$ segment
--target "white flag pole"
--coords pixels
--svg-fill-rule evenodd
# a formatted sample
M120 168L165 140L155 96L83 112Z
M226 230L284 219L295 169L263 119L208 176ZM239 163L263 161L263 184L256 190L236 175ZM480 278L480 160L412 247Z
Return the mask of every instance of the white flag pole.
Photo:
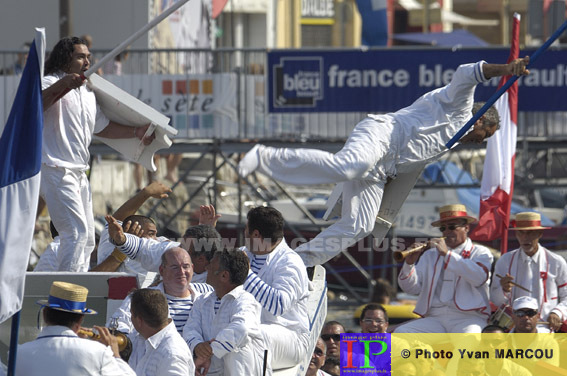
M84 76L88 78L91 74L95 72L107 62L114 58L118 55L137 39L145 33L154 27L171 14L182 6L190 0L178 0L175 4L168 8L159 15L152 20L147 24L124 41L117 46L110 52L102 58L84 73Z

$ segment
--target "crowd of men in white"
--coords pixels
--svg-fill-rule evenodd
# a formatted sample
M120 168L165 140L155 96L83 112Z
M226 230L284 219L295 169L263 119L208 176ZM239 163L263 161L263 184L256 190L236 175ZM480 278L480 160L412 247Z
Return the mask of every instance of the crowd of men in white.
M105 327L97 327L101 342L109 346L96 346L77 337L84 315L94 313L86 307L86 290L80 286L54 282L48 301L42 302L45 327L37 339L19 347L16 375L42 375L47 370L58 375L270 375L273 370L298 365L310 351L307 302L310 286L306 266L321 264L341 251L316 248L325 242L313 241L299 247L300 255L288 246L283 236L284 220L280 212L267 206L249 210L245 230L246 246L240 250L224 250L214 226L217 217L211 207L202 208L209 219L205 224L187 229L182 243L156 237L157 228L151 219L134 214L148 197L165 197L168 189L156 183L145 188L112 216L107 216L108 226L100 241L96 271L129 271L149 280L152 272L162 275L158 286L135 291L107 323L129 334L133 344L128 366L120 357L116 340ZM343 183L342 219L315 238L348 238L351 245L372 230L387 179L440 157L446 150L445 143L470 117L476 85L496 76L528 74L528 57L505 64L488 64L483 61L458 67L451 84L420 97L412 106L389 115L372 116L358 124L342 151L334 155L318 151L254 148L238 166L242 178L256 169L273 177L294 184ZM433 223L444 235L430 241L430 246L418 262L418 253L406 258L397 280L404 291L419 295L415 312L424 317L398 327L398 332L481 332L490 313L490 300L500 306L526 294L539 302L539 311L551 330L557 330L567 317L567 262L538 244L543 231L538 214L526 213L517 216L515 229L520 248L502 256L495 265L495 278L489 288L493 257L487 248L472 243L467 234L473 220L462 205L449 205L440 209L440 220ZM82 75L90 67L90 53L84 40L68 36L57 43L46 62L43 82L44 130L41 190L60 238L60 246L54 241L35 270L86 271L94 243L94 229L90 188L86 174L91 136L120 139L136 138L148 145L156 137L144 135L148 126L135 127L110 121L102 112ZM498 120L487 112L459 142L481 142L498 130Z

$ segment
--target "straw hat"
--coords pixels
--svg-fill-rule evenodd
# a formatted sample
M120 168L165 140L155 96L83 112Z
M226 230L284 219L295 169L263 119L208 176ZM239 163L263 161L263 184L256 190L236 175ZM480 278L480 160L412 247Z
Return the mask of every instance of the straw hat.
M515 220L512 224L514 227L510 228L510 230L538 230L549 229L552 227L541 227L541 214L534 212L523 212L521 213L517 213Z
M96 311L86 308L86 301L88 293L88 289L82 286L70 283L58 281L54 281L51 286L48 300L40 300L36 302L38 304L62 311L80 314L97 314Z
M449 205L442 206L439 210L440 215L440 219L431 223L432 227L441 227L442 222L455 219L463 219L467 221L467 224L469 224L477 221L477 219L473 217L467 215L466 207L461 204L455 204Z

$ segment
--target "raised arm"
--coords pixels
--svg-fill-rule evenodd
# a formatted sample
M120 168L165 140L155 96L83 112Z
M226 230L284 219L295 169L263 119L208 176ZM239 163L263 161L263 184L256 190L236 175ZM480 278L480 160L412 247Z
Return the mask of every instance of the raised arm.
M209 225L216 228L216 224L221 215L216 213L215 208L212 204L208 204L210 205L204 205L200 206L199 217L199 225Z
M120 208L116 210L113 216L116 220L123 221L128 217L135 214L140 207L151 197L156 198L168 198L168 193L172 192L170 188L159 182L153 182L147 186L123 204Z
M45 111L57 101L61 95L69 89L74 89L78 88L83 85L83 78L78 74L72 73L66 75L57 81L52 85L42 90L42 94L43 110Z
M488 79L490 78L503 76L510 75L515 75L519 76L528 75L529 71L526 67L529 63L529 56L523 57L525 58L516 59L511 62L507 64L483 64L482 68L484 76Z

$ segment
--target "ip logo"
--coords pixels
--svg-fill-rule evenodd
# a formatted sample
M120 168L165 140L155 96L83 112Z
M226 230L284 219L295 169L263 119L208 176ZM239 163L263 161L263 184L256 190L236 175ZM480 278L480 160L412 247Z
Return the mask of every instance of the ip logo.
M340 375L391 375L391 334L387 333L345 333L341 335L340 354Z
M286 57L280 59L280 64L273 65L273 103L275 108L306 108L315 107L317 101L323 99L323 59L320 57Z

